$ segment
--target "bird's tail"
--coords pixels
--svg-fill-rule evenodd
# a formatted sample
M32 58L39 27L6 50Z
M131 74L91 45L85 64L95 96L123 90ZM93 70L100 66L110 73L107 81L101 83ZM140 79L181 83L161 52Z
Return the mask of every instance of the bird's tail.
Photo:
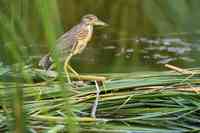
M51 58L49 54L48 54L44 56L43 56L40 60L38 65L42 67L42 68L46 70L50 70L53 63Z

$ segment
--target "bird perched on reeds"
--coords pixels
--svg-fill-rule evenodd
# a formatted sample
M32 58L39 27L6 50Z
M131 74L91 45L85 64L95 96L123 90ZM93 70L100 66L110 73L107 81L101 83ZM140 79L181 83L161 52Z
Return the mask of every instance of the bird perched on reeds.
M60 55L59 60L60 61L63 63L64 63L64 70L67 75L69 82L70 82L69 76L68 73L68 69L72 72L76 74L77 74L70 66L68 63L72 56L82 53L83 49L84 50L88 43L91 39L93 32L93 26L99 25L102 26L106 26L107 24L97 18L95 15L90 14L88 15L83 16L81 22L77 25L73 27L67 32L62 35L57 41L54 49L49 53L43 57L41 59L39 62L39 66L46 70L50 70L52 67L54 61L52 60L51 56L54 51L57 51L59 54Z

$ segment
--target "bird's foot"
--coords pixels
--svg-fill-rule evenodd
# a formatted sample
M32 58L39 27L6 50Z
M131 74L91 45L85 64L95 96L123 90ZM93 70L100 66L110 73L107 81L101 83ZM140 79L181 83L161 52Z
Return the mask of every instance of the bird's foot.
M100 76L86 75L79 75L77 76L75 75L70 76L74 79L86 81L105 81L106 79L106 77Z

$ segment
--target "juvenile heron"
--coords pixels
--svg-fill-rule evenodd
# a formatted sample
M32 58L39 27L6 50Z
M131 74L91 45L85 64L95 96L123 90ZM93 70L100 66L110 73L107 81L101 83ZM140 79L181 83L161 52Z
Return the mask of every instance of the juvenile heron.
M68 74L68 70L69 70L77 75L79 74L75 72L68 63L72 56L82 53L83 49L84 50L88 43L91 39L93 32L93 26L98 25L102 26L106 26L107 24L97 18L95 15L90 14L82 17L81 23L73 27L67 32L62 35L57 41L54 49L49 53L43 57L42 58L39 62L39 67L40 65L43 69L48 70L52 69L53 61L51 57L52 53L52 52L56 51L59 53L60 57L59 56L60 61L64 63L64 70L67 75L69 83L70 81L70 79Z

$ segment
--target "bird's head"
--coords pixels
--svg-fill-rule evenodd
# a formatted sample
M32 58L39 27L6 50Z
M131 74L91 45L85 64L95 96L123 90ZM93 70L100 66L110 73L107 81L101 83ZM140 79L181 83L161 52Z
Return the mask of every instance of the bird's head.
M98 19L95 15L89 14L84 16L83 15L82 22L83 22L90 25L95 25L106 26L108 25L104 22Z

